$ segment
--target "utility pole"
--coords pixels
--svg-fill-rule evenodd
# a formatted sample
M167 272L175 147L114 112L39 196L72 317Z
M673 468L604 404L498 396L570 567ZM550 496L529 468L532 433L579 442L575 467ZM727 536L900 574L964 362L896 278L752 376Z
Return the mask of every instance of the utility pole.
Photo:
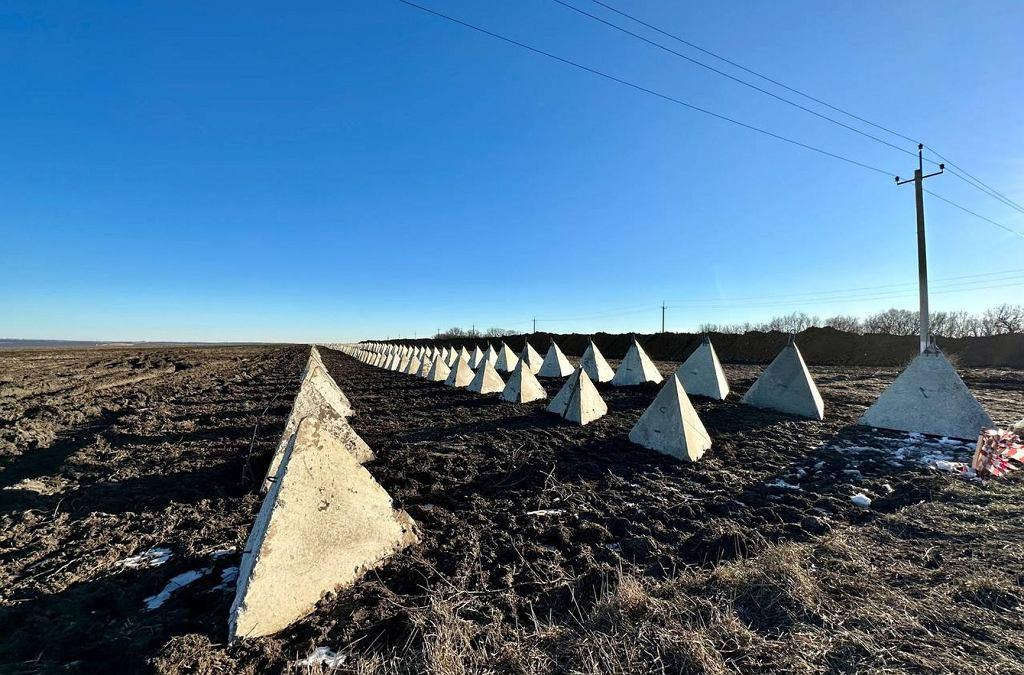
M664 300L661 307L662 313L662 321L661 332L664 333L665 331L665 318L666 306Z
M534 317L533 320L533 329L532 333L534 334L537 332L536 329L536 317Z
M915 170L913 179L901 180L899 176L895 177L896 185L902 185L913 181L915 189L918 255L920 319L920 352L924 354L930 343L930 337L926 246L923 186L924 179L941 174L944 170L944 164L939 164L939 171L927 175L923 175L923 145L919 143L919 167Z

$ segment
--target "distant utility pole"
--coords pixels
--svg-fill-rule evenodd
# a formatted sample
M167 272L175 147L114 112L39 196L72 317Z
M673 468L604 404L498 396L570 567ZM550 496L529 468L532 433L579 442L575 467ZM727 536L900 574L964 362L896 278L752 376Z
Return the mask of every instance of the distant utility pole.
M532 333L534 334L537 332L536 327L536 317L534 317L533 320L533 329Z
M661 307L662 313L662 323L661 332L664 333L665 331L665 318L666 306L664 302L664 300Z
M927 175L923 175L923 145L919 143L919 166L914 172L913 179L901 180L899 176L895 177L896 185L902 185L913 181L915 187L917 232L919 281L920 327L920 352L924 353L929 346L930 338L926 247L923 184L924 179L941 174L944 170L944 164L939 164L939 171Z

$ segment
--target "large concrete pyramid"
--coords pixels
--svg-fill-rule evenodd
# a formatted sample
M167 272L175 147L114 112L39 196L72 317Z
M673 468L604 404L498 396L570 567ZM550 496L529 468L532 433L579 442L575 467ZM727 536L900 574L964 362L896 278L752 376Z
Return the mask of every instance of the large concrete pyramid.
M518 358L514 352L510 349L506 343L502 340L501 346L497 353L495 367L498 371L505 372L510 372L514 370L518 362Z
M312 611L324 594L353 584L363 573L380 565L386 558L418 541L413 522L405 512L393 509L391 497L351 455L338 447L330 434L325 433L315 419L304 419L293 434L248 538L241 561L235 598L229 613L229 639L266 636L278 632Z
M635 338L611 381L613 386L625 386L638 385L646 383L661 383L664 378Z
M303 419L309 418L318 420L324 433L331 435L335 443L351 454L355 460L361 463L373 460L376 456L363 440L352 429L344 415L339 412L340 407L338 402L314 387L303 386L296 397L291 411L286 421L285 428L271 461L262 486L263 491L269 490L274 476L285 454L288 442Z
M432 363L431 367L426 376L426 380L437 382L444 382L448 377L451 371L451 370L442 358L438 358Z
M334 408L340 415L348 417L355 413L347 397L341 390L322 364L318 364L307 371L300 384L300 390L312 388L322 393L326 400L330 402Z
M477 346L474 349L468 361L470 367L475 370L480 364L484 359L484 353L477 344Z
M537 374L543 377L564 377L573 374L575 369L567 358L553 340Z
M607 406L587 374L581 367L575 371L565 383L547 407L547 411L555 413L572 422L584 425L601 417L607 413Z
M408 355L402 355L399 359L395 368L393 369L399 372L404 373L407 369L411 359Z
M889 386L859 420L859 424L889 429L976 441L982 429L994 427L994 422L966 386L949 361L939 349L933 345L913 360L910 364Z
M474 373L465 359L460 356L450 371L449 375L445 381L446 386L459 387L466 387L471 383L474 377Z
M526 362L532 373L536 374L540 371L543 361L542 357L539 354L527 341L519 356L519 360Z
M449 367L453 367L455 359L461 357L469 364L472 357L468 350L464 347L456 352L452 362L448 364Z
M607 382L613 379L615 373L592 340L591 340L581 359L581 367L593 382Z
M719 360L709 337L705 336L702 342L698 347L680 366L676 373L682 382L687 394L712 398L723 401L729 393L729 386Z
M426 378L432 366L432 361L430 357L425 357L422 361L419 369L416 375L421 378ZM438 361L441 359L437 359Z
M414 375L418 373L420 366L420 361L418 357L414 355L409 360L405 368L401 372L408 375Z
M519 360L507 384L501 394L501 398L506 401L516 403L524 403L547 398L547 394L528 365L523 360Z
M468 390L474 392L483 394L501 392L505 387L505 383L489 360L484 359L482 365L478 368L474 377L468 386Z
M824 403L795 342L791 336L789 343L768 366L743 397L741 402L756 407L775 410L808 418L820 420L824 419Z
M697 461L711 446L711 440L704 426L692 405L679 378L673 374L669 379L629 433L629 440L650 449L684 460Z
M484 352L484 359L493 366L497 363L497 352L492 345L488 343L487 348Z

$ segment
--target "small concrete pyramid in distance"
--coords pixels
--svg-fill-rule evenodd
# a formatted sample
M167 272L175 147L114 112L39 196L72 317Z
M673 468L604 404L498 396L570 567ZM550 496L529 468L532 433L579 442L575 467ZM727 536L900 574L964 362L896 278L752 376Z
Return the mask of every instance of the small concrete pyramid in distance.
M515 368L518 362L518 358L514 352L510 349L506 343L502 340L501 346L497 353L495 364L495 368L499 371L504 372L512 372Z
M445 362L443 358L438 358L432 363L431 367L426 376L427 380L435 382L444 382L448 377L451 371L451 370Z
M575 369L571 363L553 340L551 342L549 349L545 356L540 369L537 374L542 377L565 377L573 374Z
M540 370L543 363L543 359L535 349L526 340L524 347L519 356L519 360L526 362L532 373L537 374Z
M464 345L458 352L458 356L460 356L466 360L467 364L471 364L472 357L470 353Z
M459 387L466 387L471 383L474 377L474 372L465 359L460 356L450 371L449 375L445 381L446 386Z
M229 640L260 637L279 632L312 611L325 594L354 584L364 572L381 565L387 558L418 541L414 523L404 511L393 509L391 497L350 454L340 448L313 417L300 421L257 516L244 548L235 595L229 614Z
M481 365L477 369L475 376L468 386L468 390L477 393L484 394L502 392L506 385L491 362L485 359Z
M607 413L607 406L589 377L583 369L579 368L573 373L553 399L546 410L557 414L567 420L577 424L584 425L601 417Z
M703 396L723 401L729 393L729 386L719 360L709 337L705 336L702 342L698 347L680 366L676 373L682 382L687 394L693 396Z
M469 360L468 359L469 366L475 370L480 364L484 359L484 353L477 344L477 346L474 349Z
M629 386L650 383L661 383L664 378L635 338L610 383L614 386Z
M593 341L591 340L581 359L581 367L593 382L608 382L614 378L614 372Z
M678 376L672 375L629 433L629 440L639 445L683 460L696 461L711 447L711 439L690 401Z
M919 354L901 374L897 377L857 422L861 425L976 441L982 429L995 427L994 422L970 391L944 354L932 343L923 353Z
M407 366L401 371L405 374L409 375L413 375L417 374L420 366L420 361L418 357L414 355L409 360Z
M547 394L528 365L523 360L519 360L507 384L502 392L501 397L504 401L515 403L525 403L547 398Z
M769 409L817 420L824 420L824 404L792 335L790 341L762 373L740 401L745 404L760 408Z
M497 352L492 345L488 343L487 348L484 352L484 359L493 366L497 363Z
M425 357L421 363L420 367L416 375L421 378L426 378L432 366L432 361L429 357Z

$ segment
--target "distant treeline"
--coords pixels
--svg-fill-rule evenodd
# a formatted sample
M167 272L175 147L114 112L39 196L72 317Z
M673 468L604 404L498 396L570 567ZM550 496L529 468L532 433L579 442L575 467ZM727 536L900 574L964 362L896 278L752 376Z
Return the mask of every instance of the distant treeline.
M892 308L863 318L850 315L839 315L825 318L800 312L774 317L768 321L759 323L716 324L706 323L699 326L698 333L744 334L751 332L764 332L799 333L809 328L828 327L854 334L884 334L898 336L917 335L919 328L919 312ZM965 311L935 312L930 314L931 333L939 337L954 338L977 337L1024 333L1024 305L1003 304L975 315ZM520 331L498 328L489 328L483 331L453 327L434 335L434 339L492 338L516 335Z

